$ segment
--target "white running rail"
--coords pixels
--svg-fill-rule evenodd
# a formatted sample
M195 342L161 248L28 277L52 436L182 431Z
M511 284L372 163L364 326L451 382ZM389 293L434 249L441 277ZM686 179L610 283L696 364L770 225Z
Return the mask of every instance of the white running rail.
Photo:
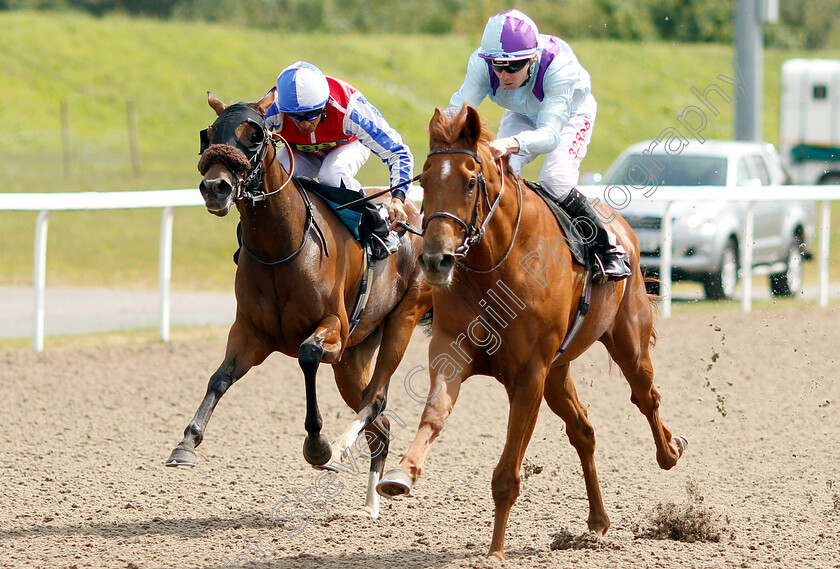
M34 312L33 350L40 352L44 350L46 265L49 211L155 208L163 208L160 227L159 257L160 337L162 341L169 341L171 305L170 299L173 219L175 207L202 206L204 202L197 189L176 189L169 190L63 193L3 193L0 202L0 211L38 211L35 232L33 270ZM829 278L828 269L831 201L840 199L840 189L836 186L818 186L768 186L756 188L739 188L736 200L728 188L700 186L659 188L648 198L643 198L641 191L633 192L634 199L646 199L669 202L726 200L755 203L761 201L796 200L813 200L822 202L819 215L818 277L819 283L819 306L828 305ZM752 299L752 251L753 213L750 208L744 233L741 260L743 288L742 310L750 312ZM667 214L663 220L660 273L663 291L669 291L671 287L672 233L672 219ZM605 186L583 186L579 189L590 197L603 199ZM667 318L671 313L671 298L667 296L663 299L662 314ZM412 187L411 197L417 199L419 188Z

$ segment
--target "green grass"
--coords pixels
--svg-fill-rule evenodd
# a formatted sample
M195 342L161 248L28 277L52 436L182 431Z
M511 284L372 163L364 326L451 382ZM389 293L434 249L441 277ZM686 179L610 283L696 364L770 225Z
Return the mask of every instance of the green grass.
M467 58L476 45L477 37L447 36L358 36L296 35L217 25L163 22L112 17L98 19L72 14L5 12L0 14L0 188L5 192L97 191L186 188L197 187L198 132L215 118L206 101L207 89L228 102L257 99L269 89L283 66L304 58L357 86L400 131L421 164L428 145L426 128L435 107L444 107L462 80ZM732 48L728 46L583 40L572 44L591 76L599 106L594 138L582 170L603 172L619 152L633 141L657 136L666 127L680 127L676 116L696 101L689 88L705 89L721 74L731 77ZM57 212L50 216L48 284L152 287L156 286L159 210L99 212ZM175 213L174 287L182 289L230 290L232 285L235 215L220 220L197 208L180 208ZM0 284L31 283L34 213L0 212ZM777 139L780 62L791 57L820 54L768 51L765 55L764 133L769 142ZM129 148L126 107L129 97L135 105L142 161L142 174L134 175ZM709 138L731 138L734 105L721 102L719 116L710 117L704 134ZM374 157L359 175L365 185L387 184L387 168ZM61 120L62 100L67 104L70 128L70 171L64 172ZM492 129L497 125L502 110L486 102L481 110ZM840 236L832 240L832 249L840 255ZM525 173L535 178L537 165Z

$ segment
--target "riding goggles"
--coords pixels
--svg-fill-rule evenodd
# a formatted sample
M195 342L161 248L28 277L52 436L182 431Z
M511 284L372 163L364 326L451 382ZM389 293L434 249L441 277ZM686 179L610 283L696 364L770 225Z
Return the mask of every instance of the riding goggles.
M491 62L491 65L494 70L499 73L505 71L510 74L516 73L525 67L530 61L530 59L520 59L522 60L502 61L495 61Z
M289 118L294 122L313 121L324 113L325 109L323 108L297 113L286 113Z

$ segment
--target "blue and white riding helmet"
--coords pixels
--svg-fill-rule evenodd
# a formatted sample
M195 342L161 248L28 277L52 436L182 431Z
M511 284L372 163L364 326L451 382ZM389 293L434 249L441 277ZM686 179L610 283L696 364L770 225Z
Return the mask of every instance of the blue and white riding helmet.
M502 62L527 59L533 57L537 51L539 31L536 25L530 17L518 10L513 9L502 12L490 17L484 29L478 55L484 59Z
M298 61L284 69L277 78L277 102L279 111L290 114L298 114L316 111L324 108L329 100L329 86L326 78L322 71L313 64L303 61Z

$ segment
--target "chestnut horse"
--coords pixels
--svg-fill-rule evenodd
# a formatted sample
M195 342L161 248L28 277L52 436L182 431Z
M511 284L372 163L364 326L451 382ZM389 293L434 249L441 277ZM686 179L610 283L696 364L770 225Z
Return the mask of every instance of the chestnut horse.
M542 398L565 423L570 442L580 456L589 503L588 528L601 536L609 527L594 464L595 432L571 380L570 363L599 340L626 377L632 392L631 400L646 417L652 430L659 467L670 470L676 464L688 441L682 437L674 438L659 419L660 396L653 384L653 372L649 349L655 337L651 302L639 266L639 251L634 234L624 220L602 204L598 206L631 257L633 274L625 280L591 285L591 306L575 336L578 309L592 280L589 271L574 261L556 219L541 198L506 168L506 161L493 162L487 143L491 138L474 107L465 107L456 113L435 112L430 124L430 149L421 177L425 193L425 231L420 263L433 290L434 317L429 351L431 386L416 436L396 469L387 472L376 489L385 496L406 495L417 481L433 443L457 399L462 381L475 374L493 376L505 386L510 403L506 444L491 481L496 514L489 555L504 559L504 534L511 509L520 492L520 465L534 428Z
M345 457L363 429L372 450L366 509L370 515L377 518L379 505L375 487L384 467L389 442L388 419L380 414L384 409L388 382L404 354L416 323L431 307L431 295L417 262L421 239L405 234L398 251L365 271L365 252L351 233L322 199L303 190L281 166L262 117L273 99L273 91L256 103L237 103L229 107L208 92L208 102L219 118L202 134L201 191L209 212L224 217L235 204L241 219L241 249L235 281L237 313L229 333L224 361L211 377L205 395L182 439L165 464L169 466L195 466L195 449L201 442L213 409L229 387L275 350L298 359L304 375L306 405L304 457L311 465L330 468L329 461ZM332 364L336 383L345 402L358 413L354 424L331 446L321 434L322 422L316 399L316 372L321 362ZM367 302L357 321L351 320L363 286L367 286ZM405 203L410 223L418 225L421 215L412 202ZM379 350L371 378L370 367L377 346Z

